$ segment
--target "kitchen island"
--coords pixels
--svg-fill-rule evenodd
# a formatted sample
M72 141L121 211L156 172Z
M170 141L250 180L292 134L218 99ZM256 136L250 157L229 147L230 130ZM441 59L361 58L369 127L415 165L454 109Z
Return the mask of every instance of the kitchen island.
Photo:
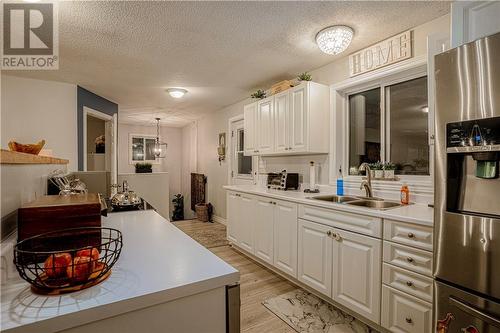
M28 283L20 279L11 279L1 286L1 331L8 333L21 332L25 333L64 332L78 333L85 332L226 332L226 286L237 284L239 280L239 272L182 232L153 210L115 213L103 218L103 226L119 229L123 234L123 247L120 258L113 268L111 276L101 283L85 290L60 296L47 296L37 295L32 292Z

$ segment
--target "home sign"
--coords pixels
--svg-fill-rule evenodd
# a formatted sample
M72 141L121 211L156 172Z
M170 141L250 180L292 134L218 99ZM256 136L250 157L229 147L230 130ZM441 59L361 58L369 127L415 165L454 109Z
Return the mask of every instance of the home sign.
M349 56L350 74L351 77L359 75L392 64L408 59L412 57L412 31L410 30L389 38L362 50L352 54Z

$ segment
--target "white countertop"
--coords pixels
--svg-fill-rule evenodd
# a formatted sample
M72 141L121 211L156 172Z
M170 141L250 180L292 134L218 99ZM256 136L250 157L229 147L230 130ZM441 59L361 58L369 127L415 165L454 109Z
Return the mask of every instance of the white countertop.
M149 211L113 213L103 219L103 226L119 229L123 235L123 247L120 258L113 268L111 276L101 283L85 290L60 296L41 296L32 293L28 283L19 278L8 281L1 289L1 332L16 332L31 333L55 332L172 300L239 282L239 272L161 217L157 212Z
M422 225L433 226L434 209L423 204L412 204L396 208L385 210L379 210L338 203L327 202L323 201L310 199L309 197L322 195L335 194L334 192L323 191L320 193L305 193L301 191L291 191L273 190L258 186L250 185L229 185L223 187L228 190L258 195L310 205L338 210L347 212L363 214L364 215L409 222Z

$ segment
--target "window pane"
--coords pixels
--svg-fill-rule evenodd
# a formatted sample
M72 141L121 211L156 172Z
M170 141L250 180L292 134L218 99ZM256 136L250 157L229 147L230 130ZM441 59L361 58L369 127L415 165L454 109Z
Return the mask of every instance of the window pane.
M244 151L244 130L239 128L238 133L238 151Z
M155 139L145 139L146 144L146 148L145 150L146 156L145 160L155 160L154 150L155 144Z
M144 148L143 139L141 138L137 138L133 137L132 140L132 160L135 161L142 161L144 158Z
M237 153L238 165L238 174L241 175L251 175L252 169L252 157L250 156L244 156L244 152L239 152Z
M349 96L349 119L350 123L349 154L349 174L357 174L357 172L351 172L351 168L357 169L363 162L374 163L381 160L380 154L381 142L380 134L381 130L380 97L380 88L370 90Z
M396 174L417 175L429 175L429 155L428 132L428 109L427 86L427 78L423 77L409 81L403 82L386 88L386 108L390 115L390 158L391 162L396 164Z

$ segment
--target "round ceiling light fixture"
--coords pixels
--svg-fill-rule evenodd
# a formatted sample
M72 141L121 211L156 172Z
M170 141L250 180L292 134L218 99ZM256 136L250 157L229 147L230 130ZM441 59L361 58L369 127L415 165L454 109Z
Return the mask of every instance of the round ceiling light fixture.
M353 29L347 26L339 25L328 27L320 31L316 36L316 42L321 51L327 54L334 55L338 54L344 51L350 44L352 40L354 33Z
M168 88L167 91L171 97L176 98L181 98L188 92L186 89L178 88Z

